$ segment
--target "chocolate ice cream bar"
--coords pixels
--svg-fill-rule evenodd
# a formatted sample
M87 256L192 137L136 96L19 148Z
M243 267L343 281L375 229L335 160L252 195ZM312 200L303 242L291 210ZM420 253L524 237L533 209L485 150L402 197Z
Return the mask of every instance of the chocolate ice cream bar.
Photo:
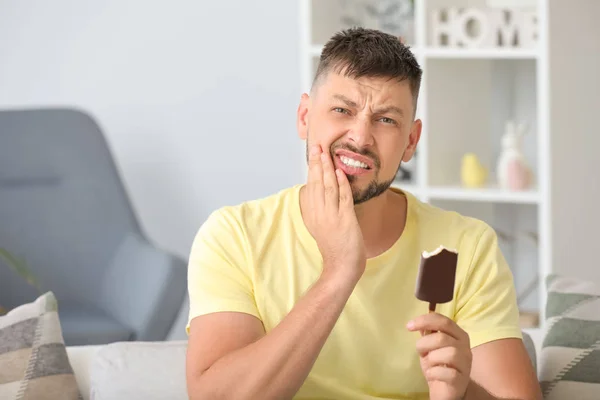
M429 308L430 312L435 311L436 305L448 302L453 299L454 287L458 255L457 251L445 249L442 245L432 252L423 252L419 269L416 285L415 295L418 299L429 303Z

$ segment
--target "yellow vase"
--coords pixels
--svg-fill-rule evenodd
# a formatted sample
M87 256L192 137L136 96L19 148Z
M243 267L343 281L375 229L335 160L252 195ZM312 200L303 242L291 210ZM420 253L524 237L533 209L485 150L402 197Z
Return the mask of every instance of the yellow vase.
M468 153L463 156L462 160L461 171L461 178L463 186L471 188L478 188L483 187L486 183L488 175L488 171L482 164L474 153Z

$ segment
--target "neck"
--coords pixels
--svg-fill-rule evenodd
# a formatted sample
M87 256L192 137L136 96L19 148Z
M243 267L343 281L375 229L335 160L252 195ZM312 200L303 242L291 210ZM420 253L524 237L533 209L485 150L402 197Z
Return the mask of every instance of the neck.
M406 197L388 189L385 193L362 204L355 206L355 210L362 233L366 248L368 258L374 257L382 253L391 247L398 239L403 232L406 220L407 208L407 202Z

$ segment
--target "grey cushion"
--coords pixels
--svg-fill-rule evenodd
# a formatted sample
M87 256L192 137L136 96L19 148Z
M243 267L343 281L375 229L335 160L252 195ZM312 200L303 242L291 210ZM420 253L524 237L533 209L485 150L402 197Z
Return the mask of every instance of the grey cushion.
M37 400L56 399L75 400L81 398L73 370L69 362L61 333L61 329L57 312L57 303L53 292L48 292L32 302L15 308L6 315L0 318L0 398L7 400Z
M72 309L61 307L60 312L60 319L65 342L72 346L96 344L105 344L120 341L127 341L131 339L133 335L133 331L105 313L97 309L90 307L83 307Z
M158 400L188 400L186 384L185 363L187 341L174 341L172 342L142 342L114 343L106 346L99 350L94 359L91 369L91 399L98 400L131 399Z
M546 330L540 357L540 378L544 399L565 399L576 396L577 400L597 400L600 396L600 285L586 280L556 275L552 275L547 278L548 296L546 308Z

